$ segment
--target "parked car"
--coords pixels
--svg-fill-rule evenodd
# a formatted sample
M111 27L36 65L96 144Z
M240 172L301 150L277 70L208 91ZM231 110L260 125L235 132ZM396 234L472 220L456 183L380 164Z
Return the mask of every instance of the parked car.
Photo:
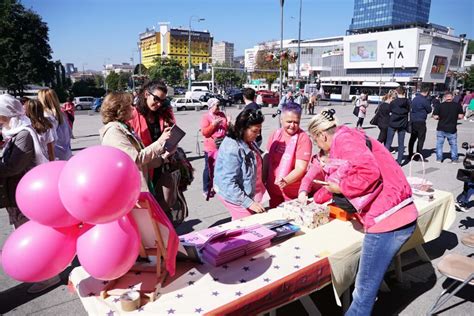
M232 101L230 98L226 98L219 94L207 93L206 94L200 97L199 100L199 101L208 103L206 102L211 98L217 98L220 102L221 106L225 106L227 107L232 105Z
M176 95L184 95L186 93L187 89L184 87L174 87L175 96Z
M100 111L103 100L103 98L95 98L94 101L94 105L93 103L92 110L94 110L95 112L99 112Z
M237 103L239 104L243 103L243 94L241 90L239 89L230 89L226 91L226 94L229 96L233 103Z
M262 90L255 92L259 95L261 95L264 106L271 106L269 107L277 106L279 103L279 96L277 92L275 92L268 90Z
M196 106L200 107L201 110L204 110L208 108L206 103L204 103L196 99L184 98L173 98L171 102L171 106L178 111L181 111L189 109L195 109Z
M75 97L74 99L75 109L78 110L87 110L92 108L94 101L94 97L90 96L84 96L80 97Z

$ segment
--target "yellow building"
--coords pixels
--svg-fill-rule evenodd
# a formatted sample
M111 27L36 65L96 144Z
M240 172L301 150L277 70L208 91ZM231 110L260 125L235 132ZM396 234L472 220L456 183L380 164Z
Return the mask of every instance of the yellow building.
M177 59L186 69L188 66L188 41L189 31L184 29L169 29L169 23L160 23L160 31L158 32L148 30L140 35L141 60L143 65L148 68L154 64L154 59L158 57L165 57ZM191 31L191 60L194 67L200 63L210 63L211 59L213 39L209 32Z

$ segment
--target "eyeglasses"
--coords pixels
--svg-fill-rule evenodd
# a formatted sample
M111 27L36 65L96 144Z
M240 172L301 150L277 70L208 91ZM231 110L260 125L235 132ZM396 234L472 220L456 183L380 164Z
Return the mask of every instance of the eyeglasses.
M167 100L166 97L164 98L163 99L155 95L150 91L147 92L152 96L153 96L153 99L155 103L159 103L161 104L165 102Z

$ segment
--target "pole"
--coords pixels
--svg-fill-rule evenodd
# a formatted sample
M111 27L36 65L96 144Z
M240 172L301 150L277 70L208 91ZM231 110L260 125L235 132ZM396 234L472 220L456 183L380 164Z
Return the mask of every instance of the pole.
M302 6L302 0L300 0L299 22L298 41L298 46L297 55L298 53L297 60L297 68L296 79L298 82L298 86L299 88L300 72L300 56L301 49L300 45L301 39L301 24Z
M280 49L279 68L279 79L280 77L279 87L280 99L282 96L282 78L283 80L282 71L282 63L283 43L283 12L284 0L280 0L281 10L281 19L280 26L281 32L280 45Z
M212 66L211 69L211 79L212 89L212 93L215 93L215 89L214 82L215 78L214 75L215 77L214 70L214 66Z
M379 90L379 105L381 102L381 87L382 83L383 67L384 63L381 63L381 71L380 75Z
M141 54L141 44L140 42L136 43L138 44L139 60L139 70L138 68L140 79L141 77L141 67L142 63Z
M191 23L193 15L189 19L188 39L188 91L191 91L191 69L192 65L191 60Z

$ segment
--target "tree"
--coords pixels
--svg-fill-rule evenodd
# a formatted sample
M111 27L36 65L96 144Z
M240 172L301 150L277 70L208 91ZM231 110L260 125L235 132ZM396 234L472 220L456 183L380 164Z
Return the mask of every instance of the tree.
M468 71L466 76L464 88L469 90L472 91L474 90L474 66L471 66Z
M208 81L212 79L212 77L211 73L203 73L199 74L199 75L197 79L199 80L197 81Z
M254 79L265 78L270 85L279 77L279 55L280 46L275 44L270 46L264 44L260 44L261 49L258 50L256 58L256 68L263 70L271 70L275 72L258 71L253 73L252 78ZM282 64L282 70L287 72L288 68L288 59L283 59Z
M148 74L151 80L162 80L168 85L174 86L178 84L182 80L183 76L184 69L180 62L175 59L171 58L159 58L159 57L155 59L155 64L148 69Z
M134 69L133 75L134 74L139 75L137 74L146 75L148 73L148 69L142 64L137 64Z
M54 64L51 60L51 49L49 45L48 30L47 24L43 22L40 16L31 10L27 9L16 0L6 0L0 2L0 86L4 86L15 95L22 95L27 84L39 84L52 83L55 76Z
M107 86L107 89L111 91L115 91L119 90L119 84L120 78L119 74L118 74L114 72L110 72L108 76L106 77L105 82Z
M474 41L472 40L468 40L468 45L467 54L474 54Z
M215 77L215 82L220 86L226 88L231 87L240 86L246 81L246 77L245 72L236 70L228 69L214 69ZM221 67L232 68L232 65L216 63L214 65L215 68Z

